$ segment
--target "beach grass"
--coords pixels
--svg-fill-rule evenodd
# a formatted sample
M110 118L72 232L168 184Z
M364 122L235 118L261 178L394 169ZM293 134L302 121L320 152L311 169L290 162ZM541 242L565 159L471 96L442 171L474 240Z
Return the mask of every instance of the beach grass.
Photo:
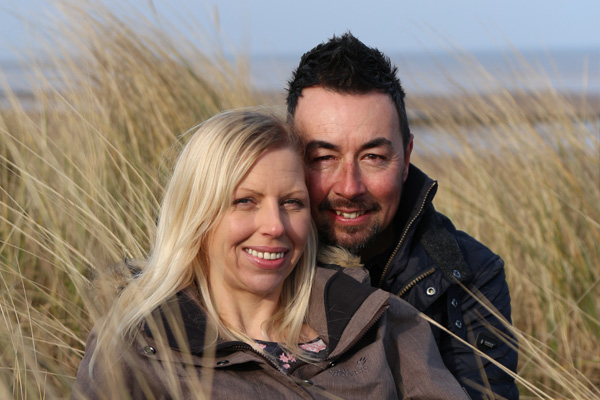
M267 97L252 88L247 60L226 58L220 46L160 29L143 19L127 20L95 2L66 2L62 7L61 22L42 57L25 61L32 77L32 91L28 99L15 95L4 81L4 106L0 111L0 399L68 398L90 329L111 302L91 282L110 273L124 257L143 259L149 252L162 191L174 159L190 128L222 109L267 104L283 108L280 98ZM519 338L519 384L522 398L569 399L600 398L600 122L597 98L559 93L550 86L529 89L524 81L519 90L508 91L465 53L464 66L489 84L486 93L469 93L457 85L454 95L432 98L409 95L407 99L415 141L413 162L441 183L435 206L452 219L459 229L467 231L504 258L512 299L515 333Z

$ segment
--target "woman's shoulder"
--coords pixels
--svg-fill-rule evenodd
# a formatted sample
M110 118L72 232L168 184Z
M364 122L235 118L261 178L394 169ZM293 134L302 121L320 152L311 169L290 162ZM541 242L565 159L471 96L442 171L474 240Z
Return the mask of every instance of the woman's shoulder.
M369 273L366 269L362 267L358 268L354 268L343 267L337 264L317 264L316 279L318 281L327 281L333 278L337 274L342 274L346 277L351 278L361 284L370 287L371 285L370 280Z
M376 292L378 293L379 297L386 297L389 307L388 315L393 318L416 318L420 319L418 310L404 300L394 295L377 288L372 287L368 270L361 265L359 257L352 254L340 247L328 246L323 246L319 249L316 279L320 286L328 286L331 297L331 288L339 287L342 292L352 292L356 294L361 293L364 295L355 297L365 297Z

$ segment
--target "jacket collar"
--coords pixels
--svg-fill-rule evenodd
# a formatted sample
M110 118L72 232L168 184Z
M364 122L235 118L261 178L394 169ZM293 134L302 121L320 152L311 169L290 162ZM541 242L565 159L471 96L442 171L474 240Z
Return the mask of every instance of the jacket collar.
M310 301L307 322L321 337L328 338L328 344L330 356L341 353L346 350L360 333L369 326L372 321L378 317L378 312L383 311L387 305L388 294L361 282L351 275L364 270L360 269L344 268L329 265L325 268L318 268Z
M399 205L395 218L395 222L403 231L411 228L408 224L415 219L414 227L423 210L427 205L431 204L437 191L437 181L433 180L417 167L410 163L408 177L403 186L401 199ZM407 232L402 233L407 234Z
M379 282L379 286L406 299L405 295L409 295L414 292L413 287L427 280L427 285L437 288L437 293L433 295L421 296L414 296L409 302L421 311L425 310L444 292L451 283L439 272L439 268L422 247L417 252L414 241L421 241L429 223L425 219L433 218L436 213L432 203L437 190L437 182L430 178L411 163L408 178L403 189L402 197L395 221L402 233L398 236L396 247L388 253L385 267Z
M211 324L208 323L207 316L197 300L198 296L192 287L188 287L166 301L154 310L151 314L144 322L142 330L149 338L154 339L159 334L165 339L170 348L182 352L184 346L189 346L189 351L193 354L201 354L205 349L207 332L212 331ZM212 341L217 345L217 349L223 347L224 341Z
M325 268L318 267L316 277L311 295L307 320L308 324L323 338L329 338L330 355L339 346L338 352L343 351L369 322L376 316L378 310L383 310L387 303L388 294L361 283L338 266ZM206 314L199 304L195 290L188 288L178 293L153 311L150 318L144 322L142 330L152 340L158 331L171 348L180 352L187 351L180 343L184 343L192 354L199 355L205 351L207 332L214 332L214 328L207 320ZM245 344L241 342L225 341L220 338L214 341L217 351Z
M409 256L411 246L413 239L416 235L419 224L425 213L431 212L435 212L433 205L433 200L437 192L438 186L437 181L431 179L423 172L415 166L411 164L409 168L409 176L403 188L402 196L398 210L394 221L397 225L400 235L392 252L388 260L386 270L393 263L401 265L405 265ZM384 270L382 277L382 282L385 277L386 271Z
M390 291L394 290L391 286L396 280L395 276L391 281L388 270L395 269L394 274L398 274L396 264L405 265L407 261L408 251L420 220L427 209L432 207L432 201L437 191L437 183L415 166L410 164L408 178L403 186L401 199L393 223L396 227L395 231L397 236L393 246L378 256L365 261L369 269L378 268L380 272L375 274L376 280L372 282L374 286Z

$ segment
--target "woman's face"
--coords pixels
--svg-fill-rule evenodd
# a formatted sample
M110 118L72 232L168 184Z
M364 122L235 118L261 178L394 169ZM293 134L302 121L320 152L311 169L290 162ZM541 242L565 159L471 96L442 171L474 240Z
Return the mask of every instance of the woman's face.
M284 281L296 265L304 249L310 230L311 218L308 192L301 158L291 149L281 148L264 152L235 190L232 204L212 230L208 246L208 252L210 267L210 283L214 296L220 298L251 294L264 298L278 299Z

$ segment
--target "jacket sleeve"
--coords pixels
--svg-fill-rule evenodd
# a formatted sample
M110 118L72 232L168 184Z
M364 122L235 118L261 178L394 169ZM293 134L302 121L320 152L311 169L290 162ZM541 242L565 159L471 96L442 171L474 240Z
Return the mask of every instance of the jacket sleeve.
M390 296L390 307L383 322L386 330L385 334L389 342L386 345L386 354L396 384L397 392L403 394L402 398L430 400L441 399L453 400L462 399L467 399L466 394L444 364L432 334L430 325L421 316L417 310L405 301L395 296Z
M448 326L451 331L492 359L514 372L516 371L517 361L516 339L507 325L511 323L511 310L509 290L505 277L504 264L501 258L484 248L481 252L487 255L474 271L474 277L468 286L468 292L458 285L453 285L447 292L447 304ZM467 391L472 399L519 399L519 394L514 378L486 358L481 356L469 346L457 340L450 335L442 333L440 339L440 351L446 365ZM470 262L481 258L481 253L468 256Z
M165 389L157 386L160 381L151 368L144 368L147 364L135 353L134 344L127 345L117 354L109 356L105 354L98 354L92 369L90 364L92 356L96 350L96 336L94 328L87 339L84 356L79 365L76 379L71 394L71 400L97 400L132 399L153 399L156 393L163 393Z
M101 380L106 374L101 365L96 365L94 372L94 379L92 378L92 374L90 368L91 359L96 347L97 338L93 329L88 338L86 344L85 352L84 356L79 365L75 382L72 388L71 397L72 400L87 399L91 400L94 399L108 399L109 393L101 391L102 384L99 384Z

